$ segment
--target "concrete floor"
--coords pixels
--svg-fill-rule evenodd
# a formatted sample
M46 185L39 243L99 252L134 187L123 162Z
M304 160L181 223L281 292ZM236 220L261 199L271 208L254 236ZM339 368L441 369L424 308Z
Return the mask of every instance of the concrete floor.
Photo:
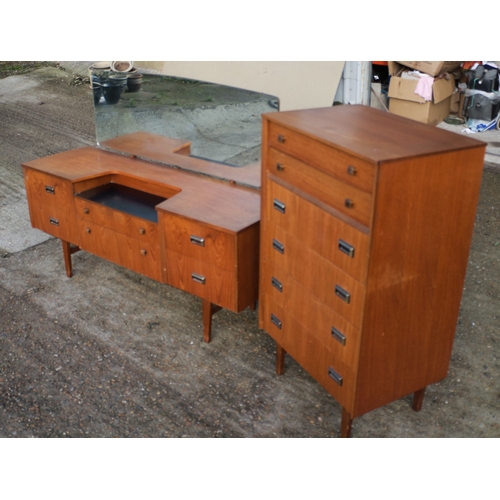
M92 102L89 87L72 85L72 73L89 66L66 64L67 70L51 69L0 80L0 170L0 437L338 437L341 407L291 359L287 359L285 376L277 377L274 372L274 342L257 326L257 313L248 310L238 315L223 310L214 317L213 342L202 343L200 300L80 251L74 257L74 278L66 279L59 241L30 228L20 165L24 161L95 142ZM422 412L414 413L408 397L355 419L352 437L500 437L499 357L498 278L490 269L498 270L498 225L500 209L499 131L476 137L489 143L478 221L449 378L428 388Z

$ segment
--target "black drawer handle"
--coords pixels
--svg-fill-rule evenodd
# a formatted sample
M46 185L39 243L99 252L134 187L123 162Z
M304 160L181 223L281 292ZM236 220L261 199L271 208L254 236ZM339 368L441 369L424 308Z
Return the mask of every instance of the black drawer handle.
M279 253L284 254L285 249L284 245L277 240L275 239L273 239L273 248L279 252Z
M57 226L59 226L59 220L53 217L50 217L49 220L50 224Z
M348 208L354 208L354 201L350 199L345 199L345 206Z
M332 337L336 339L337 341L343 345L347 344L346 343L346 336L339 331L339 330L334 327L332 327L331 330Z
M348 304L350 303L351 296L348 292L338 285L335 285L335 295L336 295Z
M275 209L281 213L285 215L286 205L280 201L276 199L274 199L273 204L274 209Z
M279 163L276 164L276 169L279 171L284 171L285 167L283 164Z
M277 328L281 330L282 328L282 322L273 314L271 314L271 321Z
M54 195L55 193L55 188L51 186L47 186L46 184L45 189L46 193Z
M280 134L277 137L278 142L281 143L285 143L286 141L286 139L284 135Z
M190 238L190 242L193 244L203 247L205 246L205 239L197 236L191 235Z
M351 245L341 239L339 239L338 245L338 249L347 255L352 258L354 257L355 248Z
M279 280L274 277L272 277L272 286L275 288L281 293L283 292L283 285Z
M206 278L203 276L196 273L192 273L192 277L193 281L197 282L197 283L205 285L206 281Z
M348 166L347 169L348 174L352 176L355 176L357 172L356 168L353 166Z
M329 367L328 372L329 376L340 386L342 386L343 382L343 377L333 369L334 368Z

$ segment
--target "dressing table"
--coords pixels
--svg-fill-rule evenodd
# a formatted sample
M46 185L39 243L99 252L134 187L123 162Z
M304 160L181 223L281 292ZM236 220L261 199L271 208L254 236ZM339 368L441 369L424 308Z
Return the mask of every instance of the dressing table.
M211 131L203 131L191 138L203 125L192 126L185 118L189 111L161 104L169 90L162 94L162 84L171 87L172 79L150 75L144 78L143 89L138 93L123 93L119 103L95 102L95 111L98 146L84 147L27 162L22 165L32 226L61 240L67 277L73 274L72 255L81 249L158 281L190 293L202 299L203 339L210 342L212 315L222 308L239 313L247 307L255 308L258 297L258 272L260 197L260 162L238 167L220 159L210 159L193 153L193 146L198 147ZM253 112L247 121L253 120L257 144L260 145L260 113ZM269 106L270 96L258 96L260 109L273 111ZM189 139L169 137L173 129L178 135L185 136L178 129L187 122L185 134ZM218 137L214 137L212 151L226 148ZM151 130L162 129L162 134L144 130L145 113ZM214 99L205 95L195 97L205 103ZM195 90L197 82L189 82L187 92ZM214 89L206 83L202 90L207 93ZM239 89L231 89L233 98ZM183 116L173 124L182 111ZM240 134L249 134L244 128Z

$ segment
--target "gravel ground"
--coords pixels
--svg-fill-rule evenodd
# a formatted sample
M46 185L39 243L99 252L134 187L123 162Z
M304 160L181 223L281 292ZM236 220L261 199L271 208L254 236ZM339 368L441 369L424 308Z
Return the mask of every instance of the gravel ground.
M0 437L337 437L341 410L338 404L291 359L287 359L285 376L274 375L274 346L271 338L257 328L257 313L248 310L238 315L223 310L214 317L213 342L203 344L200 305L198 299L82 252L74 254L74 278L65 277L60 243L51 237L18 252L4 248L0 226ZM495 438L500 436L500 315L498 306L500 282L500 174L496 166L485 169L473 243L449 375L445 380L428 388L422 412L414 413L407 397L354 420L353 437L446 437ZM0 208L25 201L20 163L48 154L92 143L95 139L90 90L61 67L51 66L0 79L0 170ZM10 225L5 232L20 230Z

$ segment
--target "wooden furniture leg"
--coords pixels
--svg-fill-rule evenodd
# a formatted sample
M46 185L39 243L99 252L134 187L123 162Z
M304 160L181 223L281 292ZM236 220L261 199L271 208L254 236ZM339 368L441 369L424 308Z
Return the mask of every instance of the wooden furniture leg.
M73 273L72 268L72 262L71 255L76 252L80 250L80 248L76 246L72 246L71 243L61 240L62 244L64 258L65 266L67 277L72 277Z
M414 411L420 411L422 407L426 387L424 387L424 388L420 390L415 392L414 394L412 407Z
M284 372L284 364L286 351L277 343L276 344L276 374L281 376Z
M204 342L209 343L211 340L211 332L212 316L223 308L212 303L207 300L202 299L202 314L203 326L204 329L203 334L203 338Z
M342 417L341 422L340 437L343 438L347 438L351 437L351 433L353 420L348 412L343 408L342 409Z

